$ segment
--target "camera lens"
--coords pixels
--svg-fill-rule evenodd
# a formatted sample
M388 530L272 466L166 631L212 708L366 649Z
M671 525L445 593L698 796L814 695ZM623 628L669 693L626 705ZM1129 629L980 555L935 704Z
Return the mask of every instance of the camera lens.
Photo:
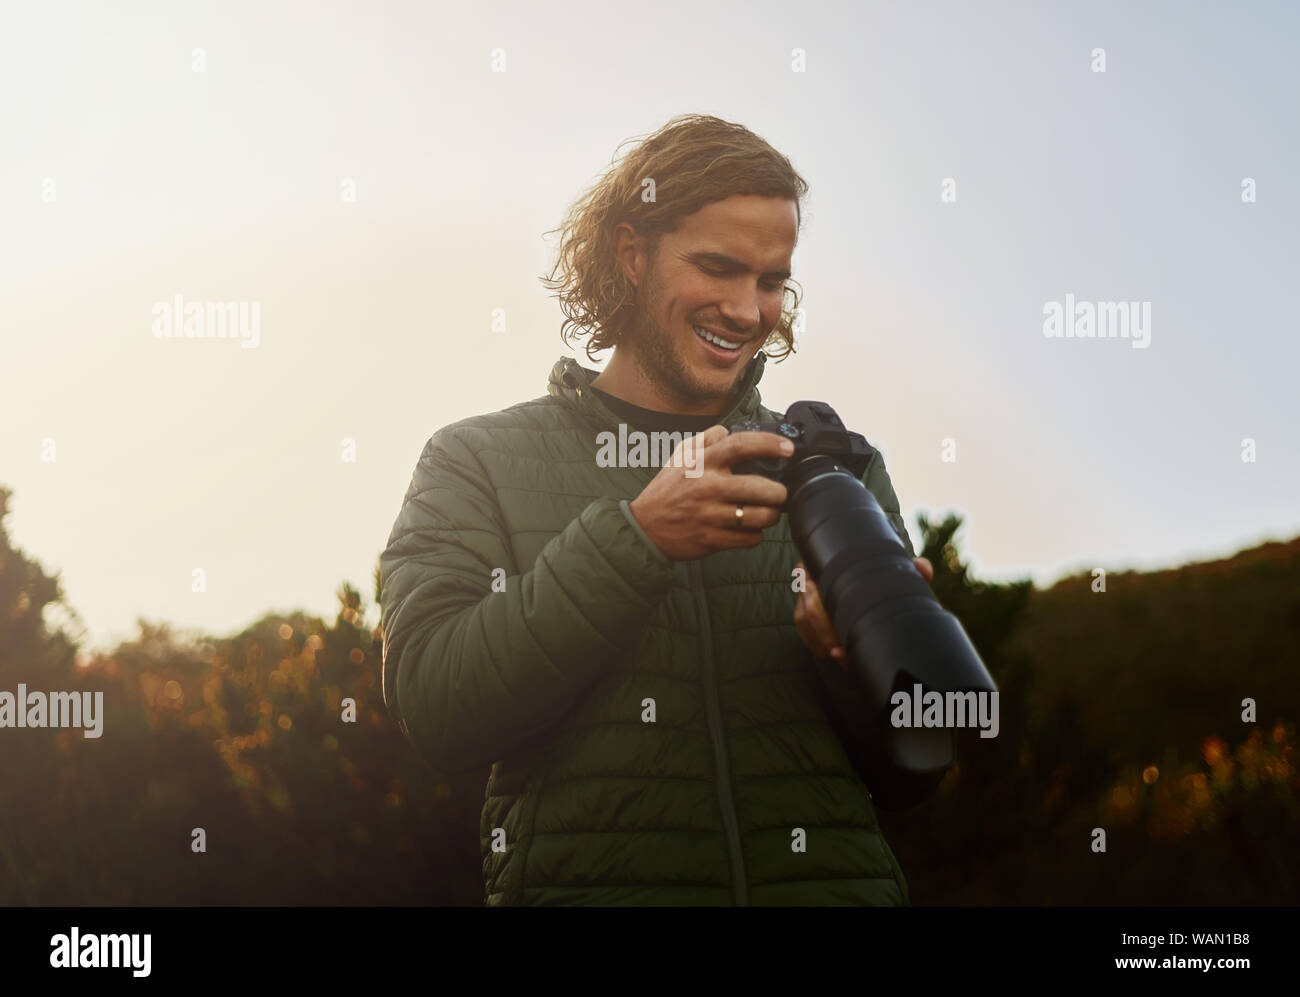
M925 692L995 691L996 687L958 620L940 606L877 500L859 479L830 457L813 455L791 470L787 506L790 529L861 684L871 702L873 714L864 720L877 732L889 763L910 774L941 773L952 763L952 731L928 726L895 728L890 722L892 696L901 690L911 694L918 683Z

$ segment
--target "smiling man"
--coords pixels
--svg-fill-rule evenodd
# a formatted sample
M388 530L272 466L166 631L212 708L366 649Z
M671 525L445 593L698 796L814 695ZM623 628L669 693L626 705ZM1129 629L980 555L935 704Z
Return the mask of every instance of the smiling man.
M756 390L770 349L789 355L797 294L788 285L806 185L783 155L742 126L704 115L675 118L637 146L570 210L551 287L559 291L566 341L590 335L587 352L614 349L603 373L561 357L551 372L546 396L445 426L426 443L381 561L384 696L400 727L423 757L446 774L492 765L479 827L487 905L907 904L907 882L879 828L863 760L862 717L845 705L852 696L839 647L814 588L796 598L792 581L798 557L782 512L786 487L763 477L731 472L738 461L788 452L777 434L726 431L741 420L775 421ZM662 468L598 460L598 437L635 431L697 434ZM883 461L877 451L863 477L908 549L913 552Z
M648 243L628 220L616 224L612 246L617 265L633 288L646 287L644 307L638 311L603 373L592 383L604 392L646 408L689 415L721 415L746 367L781 320L791 257L797 239L798 219L796 202L778 197L738 194L707 204L682 220L678 229Z

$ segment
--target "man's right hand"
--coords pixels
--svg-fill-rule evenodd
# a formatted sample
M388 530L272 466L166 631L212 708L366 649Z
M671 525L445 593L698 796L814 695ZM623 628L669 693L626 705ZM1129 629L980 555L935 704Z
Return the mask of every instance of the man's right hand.
M694 560L721 550L759 545L762 531L778 522L787 496L785 485L757 474L733 474L730 467L739 461L762 457L788 457L794 450L790 441L772 432L746 431L733 434L718 424L681 443L670 460L635 500L628 504L633 515L652 542L672 561ZM737 506L743 507L743 517L737 517Z

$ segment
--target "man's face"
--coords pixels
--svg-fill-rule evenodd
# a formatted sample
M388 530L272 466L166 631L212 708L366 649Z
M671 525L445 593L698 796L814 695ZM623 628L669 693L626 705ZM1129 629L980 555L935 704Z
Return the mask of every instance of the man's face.
M677 410L705 412L724 406L732 389L781 317L784 290L797 237L796 204L791 200L753 195L737 195L709 204L682 221L676 231L662 236L655 259L649 261L638 291L638 315L621 344L629 349L642 373ZM708 342L697 330L703 329L722 339L731 349Z

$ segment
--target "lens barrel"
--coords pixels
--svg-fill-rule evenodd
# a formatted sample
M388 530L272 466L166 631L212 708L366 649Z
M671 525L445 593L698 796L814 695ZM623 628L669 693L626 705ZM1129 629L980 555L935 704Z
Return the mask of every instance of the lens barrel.
M876 748L906 776L941 776L953 761L953 730L943 727L893 726L891 697L903 690L911 700L919 684L921 692L996 692L996 686L959 621L939 604L874 495L853 472L829 456L813 454L787 468L787 514L792 535L873 711L866 723L875 732Z

